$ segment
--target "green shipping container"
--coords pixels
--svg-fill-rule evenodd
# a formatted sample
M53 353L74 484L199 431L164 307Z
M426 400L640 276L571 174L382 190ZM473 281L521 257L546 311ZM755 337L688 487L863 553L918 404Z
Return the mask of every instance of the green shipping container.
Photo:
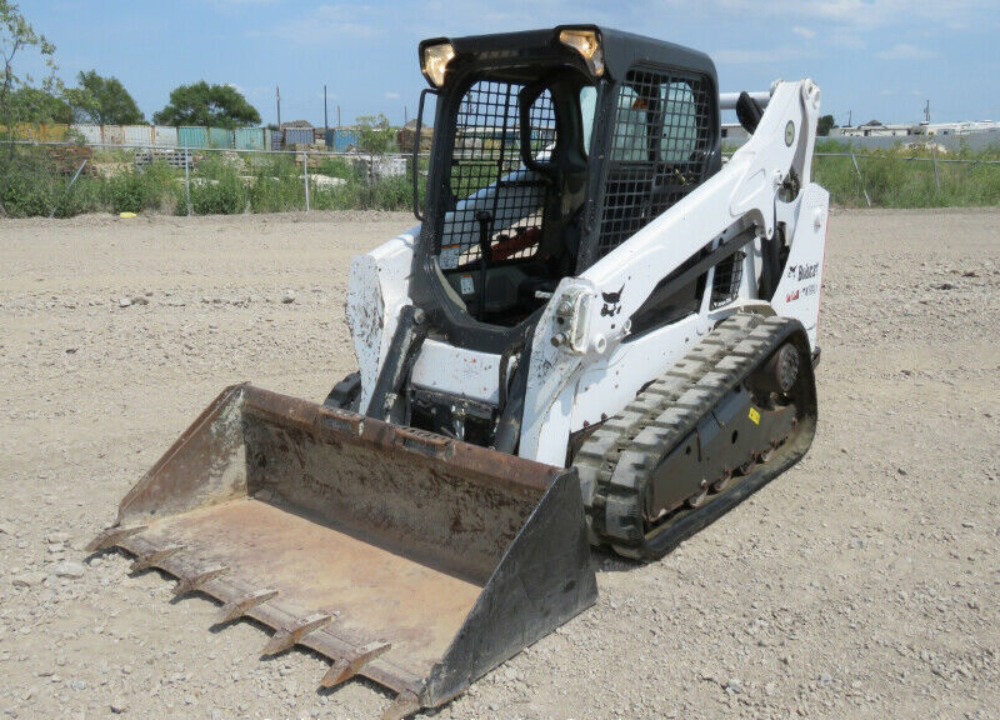
M234 129L235 144L236 150L263 150L266 146L264 140L264 132L263 128L244 127Z
M178 129L179 146L187 148L203 148L208 146L208 129L204 127L194 126L183 126Z
M232 130L221 128L208 128L209 146L213 148L227 149L231 149L235 148L234 135Z

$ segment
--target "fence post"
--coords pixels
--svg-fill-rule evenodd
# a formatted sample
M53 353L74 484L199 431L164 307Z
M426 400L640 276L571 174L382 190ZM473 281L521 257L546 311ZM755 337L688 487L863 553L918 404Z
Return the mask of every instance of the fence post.
M852 161L859 178L867 205L868 208L871 208L871 201L865 185L864 179L860 171L853 149L851 155Z
M192 214L192 209L190 191L189 153L186 147L183 149L184 157L185 183L185 191L187 215L189 218Z
M936 194L940 192L940 183L936 149L936 142L931 145L932 154L932 158L936 190Z
M304 177L305 205L305 211L310 212L310 198L308 176L308 151L303 150Z
M52 219L60 206L77 180L89 160L84 159L78 168L58 201L47 218Z

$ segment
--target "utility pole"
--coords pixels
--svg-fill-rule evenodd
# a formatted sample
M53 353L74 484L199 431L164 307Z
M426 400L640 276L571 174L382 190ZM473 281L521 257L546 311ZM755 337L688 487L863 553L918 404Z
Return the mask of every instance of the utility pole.
M848 128L849 127L853 127L852 118L852 110L849 110Z
M924 111L924 116L925 122L929 125L931 120L930 111L930 103L929 99L927 99Z
M329 128L328 119L327 91L327 87L324 83L324 139Z
M276 95L277 117L277 123L279 130L281 127L281 120L280 97L280 87L276 85Z
M406 105L404 103L404 126L407 124L408 120L408 110Z
M341 126L341 109L339 105L337 107L337 128L339 129Z

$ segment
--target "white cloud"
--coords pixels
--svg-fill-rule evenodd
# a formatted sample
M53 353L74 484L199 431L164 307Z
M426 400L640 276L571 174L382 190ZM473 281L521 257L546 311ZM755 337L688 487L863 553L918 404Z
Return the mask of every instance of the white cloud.
M701 0L693 9L687 0L647 0L642 6L645 13L663 16L681 11L705 17L723 15L732 16L746 14L749 18L772 17L784 19L802 19L815 24L826 23L842 27L850 27L866 32L882 27L930 21L936 26L956 30L975 25L977 16L983 11L995 9L996 0L873 0ZM830 29L824 24L819 37L823 37Z
M854 29L841 28L839 29L833 29L829 34L824 36L833 46L851 50L859 50L864 49L866 45L860 34Z
M374 8L368 6L322 5L315 8L308 16L276 26L271 34L281 39L296 43L339 42L369 39L376 36L384 29L392 30L378 14Z
M919 60L937 57L936 52L907 43L897 43L892 48L876 53L876 57L883 60Z
M737 65L769 63L778 62L802 56L803 52L799 48L784 47L771 48L763 50L747 49L725 49L709 53L716 64L733 64Z
M769 62L775 59L774 53L766 50L749 50L738 49L734 50L722 50L710 54L717 64L751 64Z
M801 26L793 26L793 32L798 35L806 39L811 39L816 36L816 32L809 28Z

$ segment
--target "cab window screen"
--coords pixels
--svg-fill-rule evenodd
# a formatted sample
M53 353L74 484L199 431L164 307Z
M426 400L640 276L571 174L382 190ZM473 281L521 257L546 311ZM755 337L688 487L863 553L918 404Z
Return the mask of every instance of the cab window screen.
M648 70L632 69L619 90L598 240L598 257L604 256L678 201L704 180L712 144L710 91L712 85L705 77Z
M494 263L534 256L543 230L543 211L548 187L523 166L520 155L519 84L482 80L472 85L465 94L458 108L450 172L446 187L447 205L441 237L439 263L443 270L454 269L478 259L482 212L488 213L486 225ZM544 157L556 139L556 121L551 94L547 89L535 100L530 109L531 128L530 145L536 156Z

